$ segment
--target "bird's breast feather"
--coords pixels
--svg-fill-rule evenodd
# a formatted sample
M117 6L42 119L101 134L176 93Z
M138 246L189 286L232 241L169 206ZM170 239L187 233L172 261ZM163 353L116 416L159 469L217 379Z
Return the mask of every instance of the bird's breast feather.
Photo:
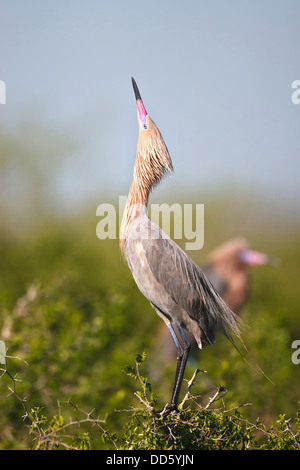
M169 303L171 300L190 315L197 316L197 312L201 309L201 301L198 288L200 271L198 267L178 245L174 242L154 223L148 219L139 221L132 227L134 231L126 242L126 257L134 277L138 286L145 296L152 302L157 304L157 300L155 296L160 297L164 296L164 304ZM166 308L165 304L160 306L160 308Z

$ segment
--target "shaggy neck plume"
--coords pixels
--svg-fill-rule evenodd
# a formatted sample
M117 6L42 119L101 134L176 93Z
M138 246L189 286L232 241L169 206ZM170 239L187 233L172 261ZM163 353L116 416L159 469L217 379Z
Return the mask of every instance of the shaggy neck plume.
M124 246L129 233L131 221L136 217L140 215L142 212L146 213L147 211L148 200L152 185L151 181L143 181L138 175L140 174L139 161L138 157L137 157L134 170L134 175L131 187L128 196L123 216L122 221L120 232L120 246L122 253L124 250Z

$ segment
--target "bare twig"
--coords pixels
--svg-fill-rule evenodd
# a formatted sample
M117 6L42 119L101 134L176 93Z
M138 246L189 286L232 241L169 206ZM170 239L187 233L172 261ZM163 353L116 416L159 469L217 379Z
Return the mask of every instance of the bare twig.
M217 389L217 390L214 396L212 397L204 408L204 410L206 410L216 401L222 398L226 394L227 390L225 387L221 386Z
M8 396L13 395L21 404L24 411L23 420L29 419L30 423L30 432L36 435L34 439L37 443L35 449L47 449L61 446L67 449L77 449L74 445L66 442L62 439L83 439L82 436L71 436L61 432L75 425L79 426L85 422L90 422L101 430L104 435L108 436L117 451L118 448L114 440L101 425L106 420L101 420L98 418L94 418L92 414L95 411L87 412L81 409L76 405L72 403L69 399L66 403L84 415L86 417L77 421L72 420L68 423L54 426L51 420L45 427L45 424L49 419L40 418L39 415L38 409L29 411L26 402L26 397L22 398L17 392L16 387L16 382L21 381L16 378L18 374L12 375L8 367L8 363L7 359L14 359L23 360L19 358L11 356L7 356L7 349L2 356L3 368L0 368L1 373L0 378L7 375L11 381L11 386L8 387L10 392ZM60 402L59 405L59 414L61 417L60 406Z
M2 378L5 374L6 375L11 379L12 383L12 387L9 387L10 392L11 393L7 396L14 395L21 404L23 408L25 413L22 418L25 420L27 417L31 422L31 423L37 430L40 436L42 436L43 432L40 426L40 422L37 418L36 421L28 412L27 406L26 403L26 397L22 398L16 391L16 382L20 380L16 379L17 374L14 376L11 374L8 368L8 364L7 360L8 358L22 360L20 358L12 356L7 356L7 349L6 352L4 356L4 368L0 370L4 371L3 372L1 376ZM26 361L22 361L27 365Z
M295 443L296 447L300 449L300 445L299 441L296 436L293 432L290 425L290 419L286 420L285 419L285 423L288 431L292 437Z
M104 436L108 435L107 430L106 430L102 427L100 423L105 423L105 420L100 420L99 418L95 418L92 416L93 410L91 412L87 412L79 408L78 405L73 404L69 399L66 403L73 407L76 410L83 414L87 417L86 419L77 421L78 425L79 424L83 422L91 422L101 430ZM110 439L116 450L118 450L117 444L116 443L112 437L110 437ZM75 422L71 423L75 425Z
M196 377L200 371L201 372L206 373L206 370L196 369L191 379L188 383L188 387L187 392L180 405L181 410L184 404L190 397L190 395L191 389L194 384Z

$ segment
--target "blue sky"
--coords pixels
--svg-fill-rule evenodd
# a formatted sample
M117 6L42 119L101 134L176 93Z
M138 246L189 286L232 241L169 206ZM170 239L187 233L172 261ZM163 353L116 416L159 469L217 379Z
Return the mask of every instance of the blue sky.
M251 192L263 194L269 201L273 198L298 207L300 194L300 106L292 103L292 81L300 79L299 39L300 0L267 0L189 1L138 1L54 0L49 1L27 0L1 0L1 31L0 78L6 82L6 105L1 105L0 124L13 127L25 119L35 120L45 130L55 127L80 143L77 150L63 165L58 182L60 194L68 201L82 200L106 188L112 193L127 194L131 181L138 131L134 96L131 84L131 76L135 77L148 112L163 134L173 161L175 177L163 184L174 194L177 189L202 194L200 188L214 192L223 187L241 186Z

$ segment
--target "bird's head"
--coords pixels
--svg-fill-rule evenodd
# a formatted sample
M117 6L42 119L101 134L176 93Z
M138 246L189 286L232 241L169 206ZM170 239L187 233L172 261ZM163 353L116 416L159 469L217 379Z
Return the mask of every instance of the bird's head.
M233 266L238 267L243 269L247 266L270 265L276 265L276 258L260 252L252 250L249 246L248 241L241 237L238 238L235 238L223 244L219 247L215 249L212 253L210 257L210 261L214 262L216 265L220 264L228 266Z
M139 137L137 145L137 158L135 170L139 173L138 176L148 181L151 186L159 182L163 175L167 172L172 172L173 170L172 162L167 148L165 144L162 136L159 130L147 113L136 83L132 77L132 82L136 99L139 129Z

